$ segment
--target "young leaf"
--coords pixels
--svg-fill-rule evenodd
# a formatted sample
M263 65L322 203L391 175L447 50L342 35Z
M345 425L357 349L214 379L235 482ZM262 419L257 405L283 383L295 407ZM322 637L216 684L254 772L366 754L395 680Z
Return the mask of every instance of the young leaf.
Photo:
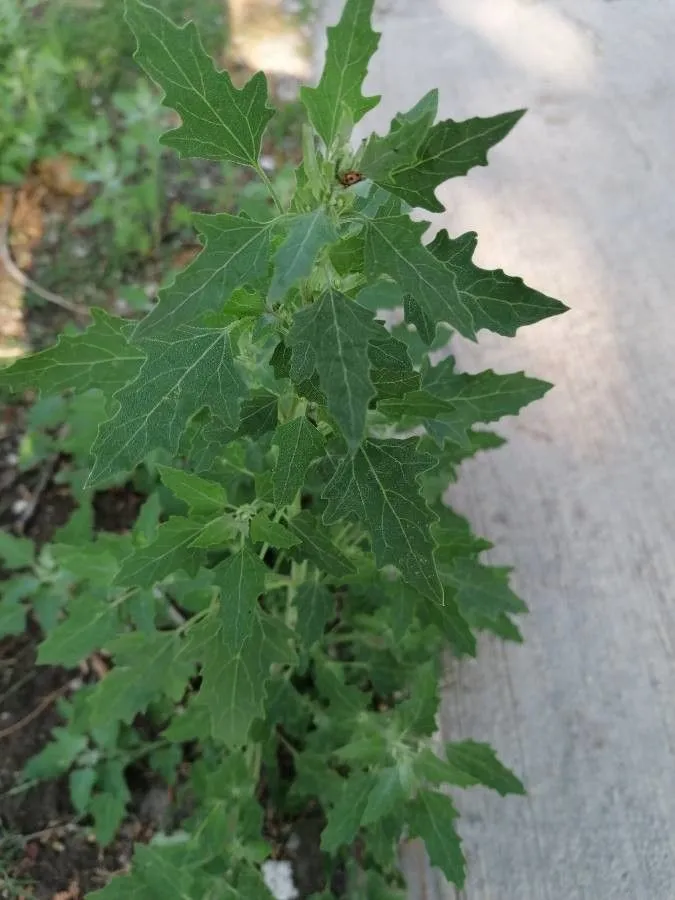
M368 801L369 796L374 786L374 778L372 774L354 773L343 784L341 795L334 807L328 812L327 823L321 837L321 848L328 853L335 853L340 847L351 843L358 832Z
M371 28L371 17L374 0L347 0L339 23L328 29L328 42L325 65L317 88L301 87L301 98L313 126L329 149L343 126L346 117L350 125L357 123L367 112L379 103L379 96L365 97L361 91L367 72L369 62L379 43L379 36Z
M431 128L414 159L405 160L387 177L374 177L373 180L386 190L402 199L414 207L421 207L434 212L441 212L445 209L435 196L435 189L448 179L466 174L473 166L487 166L487 151L506 136L524 114L524 109L485 118L473 118L459 123L449 119L438 123Z
M125 814L127 799L123 794L105 792L94 794L89 804L89 811L94 819L94 831L97 843L103 848L112 842L123 819Z
M151 77L166 92L162 104L176 110L181 115L182 125L164 135L160 141L178 151L181 156L230 161L256 168L261 146L262 136L274 110L267 106L267 86L264 74L260 72L253 76L241 90L236 89L227 73L216 71L212 61L204 49L194 22L178 27L160 11L140 0L126 0L126 18L137 39L135 58Z
M220 588L220 609L217 617L210 617L198 626L198 634L205 635L205 642L201 650L203 669L203 681L199 697L210 711L213 737L229 746L237 746L245 743L253 720L262 715L266 681L269 676L269 659L257 598L263 593L267 568L248 549L244 548L215 569L215 584Z
M69 773L69 789L71 801L76 812L80 815L84 814L88 808L93 788L96 781L97 774L95 769L90 767L75 769Z
M304 482L307 471L312 462L324 454L324 440L320 433L303 415L277 427L273 441L278 446L278 454L273 473L273 482L274 500L276 507L280 509L292 503Z
M47 395L60 393L70 389L81 393L95 387L109 396L136 376L144 358L142 352L127 342L127 334L130 328L130 323L120 318L112 316L103 309L91 308L93 323L82 333L74 335L64 333L59 336L57 344L43 351L21 358L0 372L0 386L7 385L15 391L33 388Z
M399 807L405 799L405 792L400 777L398 768L394 767L382 769L377 775L373 786L368 796L367 804L362 817L361 824L366 826L382 819Z
M351 563L335 546L330 532L317 520L308 511L304 510L288 522L288 528L300 538L301 543L294 554L302 559L306 558L310 560L321 570L335 577L340 578L354 572L354 568Z
M227 500L226 492L222 485L208 480L187 471L159 465L158 469L162 482L177 497L185 502L192 512L208 514L221 511Z
M0 560L4 568L9 569L22 569L31 567L34 563L35 549L33 542L26 538L17 537L4 530L0 530Z
M468 338L474 339L479 329L486 328L501 335L512 336L519 327L564 312L566 308L563 304L526 286L520 278L509 276L498 270L491 271L479 269L471 260L477 239L473 232L451 241L446 231L440 232L429 247L421 245L421 237L428 223L414 221L403 215L379 215L376 219L367 220L366 245L366 269L370 279L385 275L395 279L404 293L411 294L434 323L445 322Z
M297 312L287 339L293 350L295 365L297 353L306 361L295 377L308 377L316 366L322 389L326 395L328 408L338 423L350 449L354 450L363 439L368 405L375 393L369 374L368 344L370 340L387 338L386 330L375 321L372 314L338 291L327 291L311 305Z
M256 543L263 542L267 543L273 547L281 549L286 549L300 544L300 539L289 531L288 528L279 522L271 520L266 514L261 512L252 519L250 525L250 530L251 540Z
M436 518L420 496L417 478L433 465L433 457L417 452L417 437L403 440L366 440L353 457L344 457L323 493L323 498L329 501L324 514L326 525L348 518L363 523L369 530L378 566L392 565L398 568L404 581L430 599L442 602L443 594L433 558L434 543L428 530Z
M406 817L411 837L417 836L423 839L431 864L442 870L448 880L459 888L463 887L466 875L465 859L461 847L461 841L455 829L455 824L458 814L450 798L443 794L422 789L418 795L406 808Z
M383 137L376 134L370 136L359 163L359 169L367 177L379 184L385 183L392 172L414 164L417 158L417 152L429 129L437 113L438 99L438 91L435 89L430 91L413 107L407 113L400 113L392 120L389 133Z
M328 589L317 581L301 583L295 594L294 600L297 611L297 618L295 630L305 647L310 648L321 639L326 625L334 615L335 607L335 599Z
M228 426L233 427L238 424L240 403L247 389L236 369L231 339L228 330L196 328L182 325L169 336L148 342L148 357L138 377L115 394L118 407L113 417L101 425L92 450L95 460L87 485L92 486L119 473L132 469L152 450L162 447L175 456L181 437L191 416L205 405Z
M144 547L139 547L123 561L121 568L115 579L115 584L139 588L150 588L171 574L179 570L184 570L192 575L196 574L202 555L199 550L193 548L192 544L201 527L198 523L179 517L173 517L160 526L156 540Z
M274 257L274 272L269 292L269 299L274 302L281 300L291 287L298 281L310 275L320 250L328 244L336 242L339 236L335 224L327 211L321 206L311 212L295 216L291 220L287 235Z
M206 313L215 313L228 308L227 301L236 289L246 284L256 285L266 277L269 264L271 223L260 223L244 217L225 214L197 215L192 219L204 240L204 248L192 263L177 276L174 282L160 291L158 304L138 325L133 336L136 341L168 334L182 324L196 325Z

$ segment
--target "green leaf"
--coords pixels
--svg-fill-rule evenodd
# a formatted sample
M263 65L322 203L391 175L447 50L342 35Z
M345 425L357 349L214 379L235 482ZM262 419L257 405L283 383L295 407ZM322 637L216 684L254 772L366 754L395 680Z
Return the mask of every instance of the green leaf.
M422 789L418 795L406 808L406 816L411 838L417 836L423 839L431 864L442 870L448 880L459 888L463 887L466 875L466 867L460 839L455 829L455 824L458 814L450 798L443 794Z
M256 167L264 131L274 112L267 104L267 86L264 74L260 72L253 76L241 90L236 89L227 73L217 71L203 47L194 23L190 22L180 27L176 26L160 11L138 0L126 0L126 18L138 42L135 58L151 77L165 92L163 104L177 111L181 115L182 125L162 136L162 143L177 150L181 156L230 161Z
M450 423L464 432L477 422L494 422L507 415L515 415L526 405L544 396L551 387L550 383L525 376L523 372L500 374L488 369L476 375L454 372L454 357L449 357L433 367L426 365L422 373L422 388L427 392L451 404L450 412L439 411L443 422Z
M288 291L296 282L309 276L312 271L319 253L323 247L338 240L339 236L334 221L323 207L319 207L311 212L295 216L291 220L287 235L274 256L274 272L269 292L269 299L274 302L281 300Z
M80 815L84 814L88 809L93 788L96 781L97 774L95 769L90 767L75 769L69 773L69 788L71 801L76 812Z
M250 521L250 535L253 542L264 542L278 549L286 549L300 544L300 539L289 531L287 527L280 523L272 520L264 513L260 512Z
M198 699L209 709L213 737L229 747L241 746L246 743L251 726L255 719L263 716L267 682L270 677L271 664L291 663L296 660L289 647L293 633L270 617L263 617L260 612L243 603L236 609L236 602L227 604L228 619L224 622L208 618L203 621L204 642L200 649L203 680ZM236 597L241 598L243 591L238 590Z
M81 753L86 747L88 742L86 736L75 734L62 727L55 727L51 733L52 740L36 755L29 760L23 770L22 775L25 780L54 778L66 772Z
M205 619L195 629L194 639L199 642L199 655L202 661L203 680L199 699L210 711L213 737L231 747L245 744L253 721L263 715L266 683L270 679L270 665L288 663L296 660L291 645L292 632L272 617L263 615L257 600L263 592L267 568L248 549L244 548L216 568L214 581L220 590L220 611Z
M374 784L368 796L367 804L362 817L361 824L365 826L370 825L384 818L402 804L405 799L405 793L397 767L392 767L381 770L377 775Z
M327 824L321 836L321 848L328 853L334 853L342 846L350 844L357 835L368 801L369 796L374 786L374 779L372 775L361 773L354 773L343 784L341 795L334 807L328 811Z
M432 526L432 534L438 546L436 553L437 560L448 561L456 556L473 556L493 546L490 542L473 534L468 521L440 501L432 506L439 521Z
M60 665L70 668L76 666L94 650L106 647L109 640L116 636L120 625L117 606L107 600L98 598L90 592L84 592L73 597L68 604L68 618L60 623L45 639L39 646L37 660L39 665Z
M240 402L247 389L235 366L232 342L227 330L197 328L182 326L165 338L148 342L148 357L138 377L115 394L118 407L114 416L101 425L92 450L95 461L87 483L91 486L135 467L151 451L161 447L173 455L177 453L181 437L192 415L204 405L230 427L238 425Z
M245 400L240 410L240 424L236 435L258 438L268 433L276 428L278 420L278 396L268 391L258 391Z
M344 126L345 118L350 126L356 123L371 109L379 103L379 96L365 97L361 91L367 72L369 62L379 43L379 36L372 29L370 23L374 0L347 0L338 24L328 29L328 42L326 60L321 78L316 88L301 87L301 97L313 127L329 148Z
M415 298L408 294L404 299L404 319L406 324L413 326L423 344L430 348L434 342L436 334L436 323L432 321L419 304Z
M193 513L202 513L207 514L221 511L228 499L225 490L220 484L213 482L187 471L160 465L158 469L162 482L177 497L185 502Z
M192 575L196 574L202 555L199 550L192 546L194 539L202 528L198 523L179 517L173 517L159 527L156 540L144 547L139 547L123 561L121 568L115 579L115 584L137 588L150 588L178 570L183 570Z
M519 779L497 759L495 751L487 744L467 740L467 741L446 744L445 753L448 764L471 780L471 784L481 785L493 789L502 796L513 794L521 795L525 794L525 788Z
M126 807L126 797L120 794L104 792L95 794L91 799L89 805L89 811L94 819L94 831L98 844L103 847L112 843L124 818Z
M143 897L147 900L194 900L198 899L192 890L193 876L185 866L179 866L174 863L167 852L167 848L160 846L137 844L134 853L134 872L144 883L144 892Z
M477 239L473 232L451 240L445 231L440 232L428 247L422 245L421 236L428 227L428 223L413 221L404 215L380 215L374 220L366 220L366 270L370 279L385 275L397 282L404 293L412 295L434 323L445 322L468 338L474 339L480 329L485 328L502 335L513 336L519 327L564 312L566 308L563 304L526 286L520 278L506 275L500 270L489 271L480 269L471 261Z
M238 654L249 638L250 627L258 612L258 598L264 591L267 568L247 547L242 549L219 565L214 571L214 584L220 589L220 613L225 633L222 640L230 643L231 654Z
M171 631L148 634L133 632L120 636L108 649L115 654L115 667L96 687L88 698L91 727L97 727L117 720L130 724L138 713L145 710L151 702L165 695L176 701L181 697L188 679L193 674L194 662L186 655L181 655L182 644L180 635Z
M33 388L45 394L56 394L71 389L80 393L95 387L109 396L136 376L144 357L140 350L128 344L126 336L130 324L123 319L112 316L104 310L91 307L93 322L82 334L61 334L56 345L38 353L20 359L7 368L0 371L0 386L7 385L15 391Z
M280 509L292 503L303 485L307 471L314 460L322 456L324 452L324 440L321 434L303 415L277 427L273 441L278 448L278 454L273 471L274 504Z
M257 285L267 276L270 252L270 231L273 223L262 223L240 216L219 214L194 216L193 221L204 240L204 249L188 267L179 273L174 282L160 291L158 304L138 325L134 333L134 340L140 340L168 334L181 325L194 325L208 313L217 313L224 309L229 312L228 300L238 288L246 284ZM239 301L235 295L233 310Z
M297 618L295 630L299 638L308 649L318 642L322 637L326 625L335 614L335 599L329 590L317 581L301 583L295 594L294 601L297 612Z
M368 528L378 566L392 565L398 568L404 581L426 597L441 603L443 594L433 558L434 545L429 530L436 518L420 496L418 478L433 465L433 457L417 452L417 437L404 440L366 440L353 457L343 458L331 480L324 490L323 497L329 501L324 514L324 523L331 524L347 519L358 521Z
M3 597L0 600L0 638L10 636L22 634L25 628L26 622L26 615L28 608L17 602L9 601Z
M89 582L99 585L108 586L113 580L119 568L119 564L109 547L99 541L73 546L61 544L52 545L51 552L55 562L64 570L73 575L78 582Z
M301 545L294 553L300 557L309 559L321 570L335 577L340 578L354 572L354 568L350 561L335 547L331 533L306 510L300 513L287 523L290 530L296 534L301 540Z
M12 570L23 569L31 567L34 562L35 549L32 541L26 538L17 537L4 530L0 530L0 559L4 568Z
M442 581L454 589L456 601L462 615L470 624L479 625L483 619L496 620L503 614L519 614L527 612L527 605L511 591L508 582L509 568L487 567L473 558L457 558L447 565L441 563L439 567Z
M402 160L402 165L393 170L388 177L374 177L375 181L386 190L402 199L414 207L422 207L434 212L442 212L445 208L436 198L435 189L448 179L466 174L473 166L487 166L487 151L504 138L524 114L524 109L485 118L473 118L459 123L449 119L438 123L429 130L415 158Z
M288 344L293 348L294 364L297 353L310 362L301 368L305 378L317 368L322 389L326 395L328 408L340 427L349 447L354 450L363 439L368 405L375 392L369 373L368 344L370 340L387 338L386 330L374 321L373 314L337 291L327 291L310 306L303 308L295 314L293 324L287 338Z
M392 120L389 133L383 137L373 133L368 140L359 163L359 170L367 177L379 184L385 183L393 171L416 164L418 149L424 140L437 112L438 100L438 90L432 89L419 102L406 113L400 113Z
M371 368L371 379L376 390L378 400L400 397L419 388L420 382L420 375L414 369L405 344L390 335L387 339L371 341L368 346L368 351Z
M425 603L421 606L420 614L421 620L433 623L438 630L443 636L457 656L467 655L471 657L476 657L476 640L467 621L462 615L454 598L445 594L443 605Z

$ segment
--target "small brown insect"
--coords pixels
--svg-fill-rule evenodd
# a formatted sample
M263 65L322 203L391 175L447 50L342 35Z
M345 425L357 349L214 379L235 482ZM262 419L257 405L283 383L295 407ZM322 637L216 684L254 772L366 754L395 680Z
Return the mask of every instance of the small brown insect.
M347 188L356 184L364 179L364 175L354 170L350 170L346 172L338 175L338 179L343 187Z

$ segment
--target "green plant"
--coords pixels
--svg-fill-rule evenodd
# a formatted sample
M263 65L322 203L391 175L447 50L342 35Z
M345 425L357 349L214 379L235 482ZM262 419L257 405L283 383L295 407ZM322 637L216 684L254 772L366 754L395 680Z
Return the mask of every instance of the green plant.
M457 373L452 355L432 366L429 351L445 346L451 329L472 340L483 327L505 335L566 308L501 271L483 271L472 262L475 234L452 238L442 230L429 245L420 241L428 225L410 219L408 203L439 211L436 186L485 162L487 150L508 133L523 113L436 123L437 92L395 117L386 136L373 134L355 154L350 145L351 126L379 101L360 92L378 37L369 26L373 0L348 0L340 23L330 31L326 65L318 86L301 92L309 120L293 198L286 208L259 162L261 138L272 116L261 72L239 90L214 68L191 25L181 29L142 0L127 0L126 15L138 41L137 59L166 92L164 103L180 112L183 123L161 139L180 153L249 166L271 192L278 214L265 221L227 214L194 217L205 247L137 325L97 311L86 333L63 335L56 347L16 363L0 375L0 385L94 396L102 412L85 492L134 476L149 496L132 533L55 544L47 550L68 585L39 652L39 662L70 664L103 647L115 663L111 672L74 699L65 728L72 748L61 767L81 771L115 759L117 788L107 793L124 800L119 767L145 745L122 746L142 712L150 715L162 746L173 753L168 767L184 812L174 830L136 848L133 870L94 895L101 898L269 897L259 866L270 852L262 822L288 827L309 815L321 829L325 884L340 871L349 898L401 898L395 848L402 834L422 836L434 864L459 886L465 870L452 799L443 788L482 784L503 794L523 792L522 785L487 746L470 741L448 744L437 757L429 747L439 701L440 653L447 644L456 655L475 655L477 630L520 641L514 617L526 608L508 587L508 570L483 564L479 554L490 546L441 500L462 459L502 443L498 435L473 427L515 413L551 387L524 374ZM10 564L39 576L27 549L8 538L4 555L25 548ZM376 309L404 308L405 322L390 331L375 316ZM199 754L177 773L185 743L198 744ZM97 738L101 728L117 729L114 740Z

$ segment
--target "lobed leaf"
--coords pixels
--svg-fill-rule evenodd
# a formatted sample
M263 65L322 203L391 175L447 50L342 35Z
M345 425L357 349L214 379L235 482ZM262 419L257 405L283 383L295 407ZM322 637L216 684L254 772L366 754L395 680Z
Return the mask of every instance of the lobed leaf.
M422 207L433 212L442 212L445 208L436 198L435 189L450 178L465 175L473 166L487 166L487 151L507 135L524 114L524 109L485 118L478 117L457 123L451 119L439 122L426 133L422 132L424 141L413 159L403 159L401 165L386 173L385 177L379 175L373 179L383 188L414 207ZM424 128L424 122L419 122L420 128Z
M199 409L206 407L231 429L239 423L240 403L247 390L235 366L231 337L227 330L182 326L169 335L146 342L148 356L137 378L116 393L117 409L113 417L101 425L92 449L94 463L87 482L91 486L135 467L150 451L162 448L173 455L177 454L181 437L190 419Z
M280 509L292 503L303 485L308 470L312 462L324 454L324 440L321 434L303 415L277 427L273 442L279 448L272 475L275 506Z
M275 111L267 105L267 83L263 72L256 73L241 90L235 88L228 73L216 71L211 59L204 49L194 22L178 27L159 10L139 0L126 0L126 19L137 40L135 58L148 74L166 92L162 104L178 111L182 120L181 126L163 135L160 142L178 151L181 156L230 161L256 167L261 147L262 135Z
M371 29L371 18L374 0L347 0L338 24L328 29L328 39L325 65L317 87L302 87L300 95L313 127L329 148L344 127L345 117L350 127L356 123L371 109L379 103L380 96L366 97L362 94L362 86L366 76L369 62L379 43L379 36Z
M406 817L411 837L420 837L424 842L431 864L439 868L450 882L462 889L466 876L466 865L460 839L455 828L455 820L459 817L450 797L440 793L421 789L415 799L406 806Z
M343 457L333 477L324 490L323 497L329 501L323 516L327 525L346 519L357 520L369 530L378 567L391 565L398 568L404 581L429 599L442 602L443 592L433 559L434 543L429 530L436 518L419 493L418 478L433 465L433 457L417 452L417 437L404 440L366 440L353 457Z
M564 312L566 308L562 303L526 286L520 278L506 275L499 270L490 271L480 269L471 261L477 239L473 232L451 240L445 231L439 233L428 247L421 244L421 237L428 223L413 221L404 215L378 215L376 219L366 220L366 270L370 279L385 276L393 278L404 292L413 296L434 323L445 322L468 338L474 339L482 327L506 336L514 335L518 327Z
M136 341L165 336L183 324L196 325L207 314L228 311L228 300L236 290L244 285L257 285L266 277L269 265L270 249L270 234L274 223L260 223L244 217L225 214L193 216L193 220L204 241L204 247L194 261L176 277L175 281L159 292L158 303L138 325L132 338ZM239 299L235 295L233 303Z
M95 388L110 396L137 375L144 358L143 352L128 343L127 337L131 324L120 318L112 316L103 309L91 308L93 322L83 333L75 334L61 333L55 346L20 359L0 372L0 386L5 385L16 391L34 389L46 395L61 393L66 390L82 392Z
M326 396L328 408L340 427L350 449L355 450L364 437L368 404L376 393L369 374L368 341L387 337L386 329L374 320L373 314L337 291L326 291L311 305L296 312L287 340L293 351L291 375L294 381L309 377L316 367L321 387Z

